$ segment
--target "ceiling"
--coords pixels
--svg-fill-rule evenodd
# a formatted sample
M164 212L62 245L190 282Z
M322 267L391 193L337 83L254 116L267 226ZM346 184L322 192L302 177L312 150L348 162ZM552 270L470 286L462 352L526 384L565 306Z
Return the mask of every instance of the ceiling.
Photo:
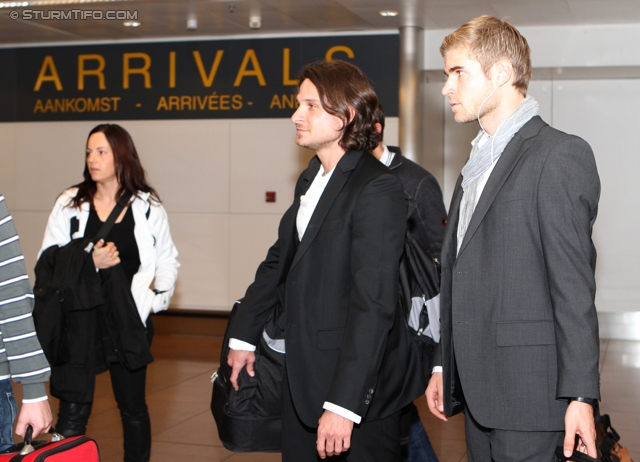
M166 39L288 34L304 34L390 31L405 25L415 25L428 29L454 29L473 17L483 14L509 18L515 26L622 24L640 23L640 0L194 0L190 1L172 0L78 0L73 4L48 5L52 1L10 2L0 0L0 45L8 46L21 44ZM112 15L136 17L140 27L123 27L123 19L105 20L92 19L107 15L107 11L120 11ZM250 29L249 23L250 16L261 19L260 29ZM380 10L396 10L399 14L395 17L381 17ZM187 30L187 19L197 20L197 30ZM72 15L73 19L55 19L56 15ZM71 0L57 0L63 4ZM84 10L86 19L81 19ZM24 5L16 7L12 3Z

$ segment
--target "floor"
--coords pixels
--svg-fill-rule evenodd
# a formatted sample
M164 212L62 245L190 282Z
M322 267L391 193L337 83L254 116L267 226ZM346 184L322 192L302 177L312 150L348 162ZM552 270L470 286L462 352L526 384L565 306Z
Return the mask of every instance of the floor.
M215 336L175 334L162 333L165 331L181 331L175 328L177 320L165 321L166 326L157 330L152 349L156 361L149 367L147 390L153 433L152 462L162 462L195 460L217 462L274 462L280 460L279 454L268 453L236 454L226 450L219 441L215 425L209 409L211 390L210 376L217 367L221 342L220 326L215 328ZM603 340L601 344L601 368L602 412L610 415L614 426L622 438L621 443L628 448L637 462L640 457L640 342ZM123 461L122 430L107 374L98 376L94 407L87 434L97 440L103 462ZM416 400L424 424L440 462L467 462L462 418L458 415L445 424L432 417L428 411L423 398ZM52 408L57 408L57 400L51 399ZM204 331L203 324L199 322L199 329Z

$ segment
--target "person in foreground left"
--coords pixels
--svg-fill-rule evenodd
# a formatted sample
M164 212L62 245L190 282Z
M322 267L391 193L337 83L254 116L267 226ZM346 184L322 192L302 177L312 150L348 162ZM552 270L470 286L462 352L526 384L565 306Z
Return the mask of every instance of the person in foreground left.
M10 378L15 382L21 384L23 392L22 404L16 426L16 434L24 436L27 425L32 425L34 437L50 429L52 417L45 386L50 377L50 368L36 336L32 316L34 298L26 271L24 260L17 232L3 195L0 192L0 452L13 446L12 429L17 406L14 398Z
M255 280L248 289L230 327L228 364L233 368L231 382L236 387L239 373L244 368L253 377L254 352L267 318L279 304L284 308L286 348L283 384L282 459L286 462L310 461L335 456L347 461L400 461L400 410L424 391L426 385L421 373L418 353L398 307L399 263L403 250L407 209L400 180L370 153L380 141L380 135L374 128L373 115L378 105L377 97L362 71L348 62L332 61L310 65L301 70L298 97L299 107L293 115L298 145L314 150L317 154L297 182L294 202L281 219L277 240L258 269Z

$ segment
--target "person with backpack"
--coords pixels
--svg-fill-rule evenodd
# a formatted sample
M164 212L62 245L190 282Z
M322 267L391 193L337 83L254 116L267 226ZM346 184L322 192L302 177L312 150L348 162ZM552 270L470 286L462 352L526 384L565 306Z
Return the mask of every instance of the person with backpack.
M403 156L399 147L384 145L381 141L372 152L374 156L396 174L401 181L407 198L413 202L407 225L416 242L434 259L439 259L442 246L447 215L442 196L442 192L436 179L425 169L416 163ZM405 434L403 440L403 453L405 462L438 462L437 457L422 423L416 406L412 402L403 411L403 419ZM383 109L380 105L374 113L374 127L384 137L385 117ZM432 358L427 358L429 364Z

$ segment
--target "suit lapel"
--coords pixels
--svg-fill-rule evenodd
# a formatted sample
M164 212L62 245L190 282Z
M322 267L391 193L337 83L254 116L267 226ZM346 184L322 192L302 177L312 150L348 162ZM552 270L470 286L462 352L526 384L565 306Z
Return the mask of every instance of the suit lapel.
M290 270L297 264L315 239L324 220L335 199L348 179L351 172L364 152L360 151L350 151L345 153L336 166L334 171L312 215L302 240L299 245Z
M527 149L523 149L523 146L527 140L538 133L545 124L540 117L535 116L519 130L505 148L488 179L474 212L462 242L458 256L462 253L477 230L498 193L502 187L517 163Z
M450 258L452 267L452 263L455 259L457 247L457 230L459 218L460 203L463 195L463 191L461 187L462 175L460 175L457 181L449 208L449 212L446 227L452 231L450 232L446 232L445 235L442 248L441 257L443 264L445 258Z

